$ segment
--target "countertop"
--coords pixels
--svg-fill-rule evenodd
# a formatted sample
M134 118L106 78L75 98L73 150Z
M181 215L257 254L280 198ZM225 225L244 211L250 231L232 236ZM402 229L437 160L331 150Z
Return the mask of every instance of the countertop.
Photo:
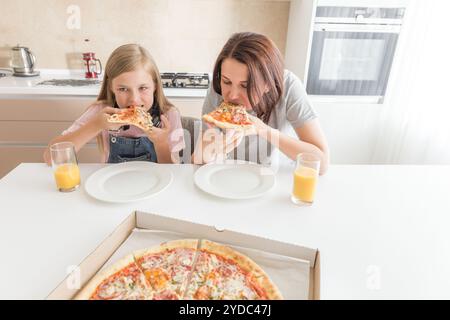
M0 70L0 72L9 74L5 77L0 77L0 99L17 99L57 97L69 96L72 97L97 97L100 90L100 85L95 85L79 87L70 87L68 86L60 87L48 85L35 85L42 81L56 79L85 79L83 71L75 70L60 70L40 69L40 76L32 77L17 77L13 76L9 73ZM205 98L207 89L192 89L164 88L164 92L167 97Z
M292 184L292 168L285 167L278 169L276 186L263 197L250 200L231 201L208 195L194 185L193 176L197 167L192 165L165 165L174 173L174 180L166 190L147 200L129 204L115 204L100 202L90 197L83 188L71 193L56 192L51 169L43 164L21 164L0 181L0 251L4 260L0 265L1 299L21 298L30 299L44 299L64 278L70 265L77 265L134 210L138 210L216 226L227 229L319 249L321 253L321 299L387 299L450 298L450 196L450 166L419 166L331 165L327 174L319 179L316 201L312 207L298 207L290 202L289 195ZM105 164L81 164L82 182L92 173Z

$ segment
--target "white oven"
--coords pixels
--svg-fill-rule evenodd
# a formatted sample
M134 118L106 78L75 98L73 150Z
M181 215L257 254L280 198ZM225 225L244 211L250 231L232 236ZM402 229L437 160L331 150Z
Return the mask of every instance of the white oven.
M347 7L325 6L317 6L315 15L307 78L307 92L312 95L370 97L381 103L385 93L387 85L404 14L406 8Z

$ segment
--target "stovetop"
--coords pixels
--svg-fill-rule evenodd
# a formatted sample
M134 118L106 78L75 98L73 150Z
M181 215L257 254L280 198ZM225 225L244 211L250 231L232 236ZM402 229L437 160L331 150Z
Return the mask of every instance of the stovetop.
M164 88L178 88L201 89L209 89L210 81L208 73L161 73L162 84ZM94 79L52 79L50 80L45 80L38 83L35 85L42 86L40 85L49 86L61 86L80 87L87 86L100 85L102 80Z
M36 84L37 85L61 86L67 86L78 87L85 86L98 85L102 82L100 80L92 79L50 79L52 80L48 80L42 81Z
M189 88L208 89L210 84L209 74L205 73L161 73L162 84L164 88Z

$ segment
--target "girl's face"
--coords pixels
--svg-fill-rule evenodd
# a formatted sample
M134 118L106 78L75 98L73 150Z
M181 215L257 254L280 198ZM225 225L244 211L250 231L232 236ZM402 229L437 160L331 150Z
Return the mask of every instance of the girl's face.
M246 107L247 111L252 109L247 92L248 76L248 67L244 64L232 58L227 58L222 61L221 72L221 89L223 98L225 102L242 105ZM259 100L258 96L253 98L255 104L258 104Z
M117 104L121 108L126 108L130 106L142 106L147 110L149 110L153 104L154 98L155 86L151 75L143 69L123 73L113 79L111 83L112 90L115 96Z

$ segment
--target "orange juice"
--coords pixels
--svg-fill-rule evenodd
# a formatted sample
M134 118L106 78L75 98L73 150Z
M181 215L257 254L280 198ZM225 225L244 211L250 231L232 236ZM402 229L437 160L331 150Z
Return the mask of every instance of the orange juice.
M54 173L55 178L57 186L60 190L67 190L72 189L76 187L80 184L80 176L79 167L75 164L72 163L68 164L63 164L57 167Z
M300 167L294 171L294 177L293 196L298 199L304 202L308 202L313 203L314 197L316 186L318 173L315 169L307 167Z

